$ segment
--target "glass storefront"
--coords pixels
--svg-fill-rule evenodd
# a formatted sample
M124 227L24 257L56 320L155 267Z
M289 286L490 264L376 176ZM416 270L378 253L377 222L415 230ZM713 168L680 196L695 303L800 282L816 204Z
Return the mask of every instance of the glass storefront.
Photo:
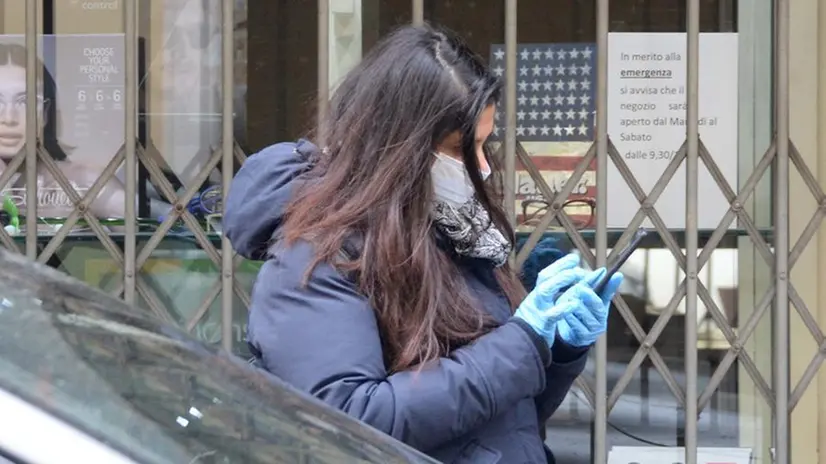
M608 456L589 450L628 446L659 448L689 446L748 449L757 463L771 463L778 413L791 408L791 451L796 462L820 462L812 443L826 443L826 376L820 369L826 299L817 282L826 272L826 243L819 228L825 202L821 186L826 175L817 154L826 144L819 131L817 61L801 50L826 44L818 35L817 0L791 0L790 45L775 37L779 17L770 3L751 0L480 1L342 0L144 0L0 1L0 156L5 197L3 242L195 333L198 337L245 354L246 306L259 263L232 258L220 234L221 201L226 180L248 155L276 142L297 139L312 129L319 102L384 34L417 18L455 30L504 77L517 76L506 92L513 97L516 126L508 128L503 104L492 142L501 156L515 156L513 207L523 258L539 240L597 255L626 243L637 226L655 232L622 270L628 278L611 316L604 352L595 349L587 370L549 425L548 439L560 462L591 462ZM697 222L687 222L687 160L696 152ZM685 120L692 75L697 79L698 125ZM777 72L786 59L794 72L787 93L775 89ZM779 230L789 231L789 261L774 256ZM780 339L775 321L786 301L791 331ZM790 371L789 402L778 402L783 377L777 366ZM789 213L778 215L778 195L788 189ZM779 179L778 163L791 158L790 176ZM789 286L775 269L794 266ZM598 402L598 379L605 379L605 402ZM692 32L698 32L696 55L688 52ZM786 107L791 128L777 124ZM608 44L603 69L599 59L600 44ZM508 51L517 53L515 70L508 67ZM684 143L695 126L699 144ZM599 108L606 108L605 128L599 124ZM788 341L789 356L776 351ZM684 360L696 351L697 366ZM505 41L512 26L516 43ZM697 267L687 279L686 264ZM603 132L610 142L596 144Z

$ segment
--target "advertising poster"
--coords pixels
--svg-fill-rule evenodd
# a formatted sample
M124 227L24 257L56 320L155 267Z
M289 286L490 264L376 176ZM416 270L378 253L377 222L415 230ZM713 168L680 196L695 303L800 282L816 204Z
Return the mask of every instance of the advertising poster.
M608 464L682 464L685 460L685 449L680 447L659 448L655 447L615 447L609 452ZM697 449L697 464L750 464L752 460L752 450L747 448L719 448L708 447Z
M530 157L547 184L555 193L562 189L594 141L595 107L595 43L539 43L535 44L519 44L517 48L517 121L516 134L518 143ZM548 203L526 169L517 161L516 198L517 230L527 232L532 230L540 219L548 210ZM593 163L577 182L563 209L578 229L593 227L593 219L596 188L595 172ZM496 44L491 47L490 65L496 75L504 77L505 59L504 45ZM504 102L498 109L492 140L501 141L504 136ZM559 221L554 221L550 227L560 228Z
M37 108L39 119L38 133L43 147L57 164L58 168L82 198L124 143L123 77L123 34L107 35L43 35L38 48ZM0 162L4 169L16 154L25 150L26 116L26 52L24 36L0 36ZM59 218L66 218L74 208L72 201L43 163L39 163L37 211L41 228L58 227ZM92 213L99 218L123 218L125 201L123 184L117 179L111 179L90 207ZM3 189L3 194L15 204L23 217L29 200L26 196L25 176L21 169Z
M203 169L213 151L220 146L221 126L221 2L197 0L166 0L163 5L162 20L153 26L148 64L146 85L149 90L149 131L152 145L158 152L169 170L179 182L185 186Z
M646 194L650 192L686 138L686 35L682 33L610 33L609 37L608 110L608 131L612 141L642 189ZM701 33L699 39L699 132L701 140L732 189L737 190L738 148L738 39L736 33ZM608 175L608 227L625 228L639 209L639 203L614 164L610 163ZM699 182L699 229L715 229L728 209L729 203L701 160ZM681 229L685 227L686 170L684 161L654 206L668 228ZM651 228L650 220L643 224Z
M686 138L686 90L685 33L612 33L609 38L608 107L608 131L610 138L644 192L649 193ZM517 48L517 139L519 147L527 153L553 192L561 190L595 139L596 47L594 43L552 44L519 44ZM699 103L700 109L699 128L701 140L731 187L737 189L738 97L738 42L736 33L705 33L700 35ZM625 229L641 206L614 163L609 161L608 182L608 228ZM516 185L518 229L529 232L547 210L547 203L528 172L517 162ZM577 229L593 227L596 190L596 166L593 162L576 184L565 208ZM699 176L700 229L714 229L728 209L728 202L705 166L701 161ZM685 169L684 164L671 179L655 206L668 228L685 228ZM503 45L492 45L489 65L498 76L505 76L505 53ZM504 108L501 104L492 140L501 141L504 134ZM647 219L642 225L653 227Z

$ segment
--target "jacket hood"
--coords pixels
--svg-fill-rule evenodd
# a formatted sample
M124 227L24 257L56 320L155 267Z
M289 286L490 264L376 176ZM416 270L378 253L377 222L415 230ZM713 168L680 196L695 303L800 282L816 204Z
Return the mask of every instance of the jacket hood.
M310 142L302 139L297 142L283 143L272 145L251 156L245 161L233 180L229 190L223 218L223 231L237 252L247 259L258 260L265 260L273 237L281 225L285 210L299 182L298 177L310 169L310 155L317 151L317 147Z

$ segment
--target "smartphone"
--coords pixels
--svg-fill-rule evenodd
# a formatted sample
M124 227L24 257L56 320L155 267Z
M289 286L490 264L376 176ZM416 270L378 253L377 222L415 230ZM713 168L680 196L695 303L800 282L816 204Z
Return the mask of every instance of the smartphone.
M603 277L594 288L594 291L598 294L602 293L612 276L620 269L642 242L642 239L649 233L644 229L640 227L635 233L631 241L619 254L614 262Z

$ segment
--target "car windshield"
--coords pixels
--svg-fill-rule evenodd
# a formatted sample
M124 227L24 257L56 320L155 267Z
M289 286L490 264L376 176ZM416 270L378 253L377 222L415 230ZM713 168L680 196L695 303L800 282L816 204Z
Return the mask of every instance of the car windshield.
M143 463L358 463L433 462L408 447L286 386L283 382L253 368L240 359L198 342L179 330L143 316L122 301L77 282L56 271L0 250L0 388L14 393Z

